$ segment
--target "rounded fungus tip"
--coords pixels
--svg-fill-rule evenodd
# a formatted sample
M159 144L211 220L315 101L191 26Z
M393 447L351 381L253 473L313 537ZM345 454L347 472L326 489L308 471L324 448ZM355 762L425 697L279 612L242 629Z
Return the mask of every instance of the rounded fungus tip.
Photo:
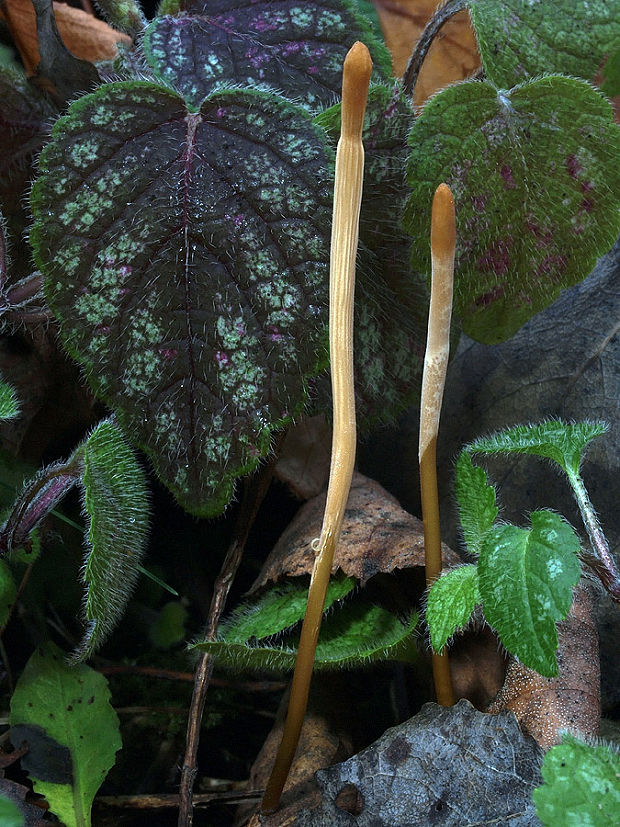
M341 131L342 137L352 137L360 140L372 67L372 61L367 47L360 41L356 41L346 55L343 67L342 96L342 118Z
M454 199L451 190L447 184L441 183L437 188L434 195L432 206L431 229L431 248L433 255L440 259L448 259L453 258L456 239L455 210Z

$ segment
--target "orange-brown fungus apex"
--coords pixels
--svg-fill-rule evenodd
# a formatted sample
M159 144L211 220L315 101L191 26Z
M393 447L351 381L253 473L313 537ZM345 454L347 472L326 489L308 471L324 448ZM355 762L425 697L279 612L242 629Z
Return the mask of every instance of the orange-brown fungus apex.
M341 118L341 137L361 139L362 129L372 65L372 61L367 47L358 40L351 48L344 59L343 71Z
M456 240L455 207L452 193L447 184L443 183L437 187L433 198L431 224L431 251L433 256L441 260L453 259Z

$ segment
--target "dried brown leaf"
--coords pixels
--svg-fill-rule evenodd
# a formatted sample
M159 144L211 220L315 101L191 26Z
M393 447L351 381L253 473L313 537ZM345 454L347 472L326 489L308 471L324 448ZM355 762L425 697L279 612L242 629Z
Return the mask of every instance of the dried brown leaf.
M355 472L344 520L341 538L334 555L333 572L339 568L348 576L358 579L362 585L378 573L388 573L398 569L424 567L424 543L422 522L401 508L396 499L377 483ZM307 502L299 511L273 548L250 592L254 592L267 584L287 576L294 577L312 573L315 555L311 542L319 536L326 496L322 494ZM443 550L444 565L449 566L460 562L456 554L444 545Z
M444 25L426 57L416 85L414 100L415 106L422 106L430 95L450 84L468 77L480 68L480 57L467 12L460 12ZM387 45L392 55L394 74L399 77L403 75L411 53L426 24L437 8L437 0L374 0Z
M589 584L583 584L575 590L573 604L566 620L558 625L559 646L557 655L559 668L559 676L548 680L514 660L509 664L504 685L488 711L495 713L507 709L514 712L524 731L532 735L544 750L559 742L561 729L569 729L589 737L599 733L600 711L598 635L593 617L594 587Z
M238 809L234 827L261 823L273 827L284 827L295 823L298 812L302 809L316 807L321 799L314 777L316 771L346 759L353 754L353 740L347 728L352 712L345 688L346 679L341 675L321 676L314 680L307 713L302 729L296 755L278 811L270 817L257 819L254 805L241 805ZM275 723L252 767L249 780L249 789L263 789L270 775L277 750L282 737L285 716L288 708L289 692L287 691L282 699Z
M288 430L274 472L277 478L286 483L297 498L307 500L318 495L327 485L329 475L331 451L331 429L323 414L302 419Z
M53 2L57 26L65 46L75 57L92 62L114 59L118 53L117 43L122 42L130 46L131 40L127 35L117 31L104 22L85 12L62 3ZM27 74L33 74L40 61L37 38L35 11L30 0L4 0L0 14L0 18L5 20L20 54Z

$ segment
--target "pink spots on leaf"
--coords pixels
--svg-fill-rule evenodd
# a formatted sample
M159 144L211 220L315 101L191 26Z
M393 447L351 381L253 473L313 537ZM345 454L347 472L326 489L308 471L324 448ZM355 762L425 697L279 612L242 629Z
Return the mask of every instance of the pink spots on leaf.
M478 268L485 272L491 272L498 276L503 276L509 271L510 265L510 252L513 242L512 236L502 239L497 239L491 244L483 255L479 257L477 264Z
M269 340L275 343L282 341L286 337L279 331L277 327L271 325L267 327Z
M226 116L227 110L225 107L219 107L217 108L216 113L216 117L220 119Z
M129 265L121 265L118 270L119 275L122 277L127 277L131 275L132 271L132 267Z
M489 306L503 297L505 293L505 285L501 284L498 284L490 290L476 298L474 302L475 307L482 308Z
M568 174L574 179L578 178L578 174L583 170L582 166L579 162L574 154L569 154L567 158L565 163Z
M260 33L277 30L278 28L278 20L273 18L257 16L253 21L252 26L253 31Z
M178 354L178 349L174 348L163 347L159 348L159 352L163 357L166 361L170 361L176 358Z
M472 196L472 204L474 208L477 212L484 212L486 205L488 196L486 194L482 195Z
M594 208L594 201L590 198L586 197L581 200L579 209L583 212L590 213Z
M233 222L236 228L240 228L243 224L245 220L245 214L241 213L240 213L233 216Z
M516 189L516 183L514 179L513 174L512 168L508 165L503 165L500 170L500 174L504 182L505 189Z
M95 326L95 332L99 334L105 335L109 334L111 329L110 326L104 323L100 323Z
M562 281L562 277L568 263L568 256L556 253L545 256L537 267L536 274L537 278L544 278L549 280L553 283L558 283Z
M219 369L225 368L229 364L230 360L228 356L225 352L221 351L217 351L215 354L215 360L217 364Z
M527 219L525 225L527 229L536 239L536 247L540 249L541 248L548 247L552 245L554 241L554 232L550 229L544 229L532 219Z
M318 74L319 70L317 66L311 66L307 68L307 73L311 75L315 75Z
M235 330L238 335L238 336L242 337L246 335L246 328L242 321L237 321L235 325Z

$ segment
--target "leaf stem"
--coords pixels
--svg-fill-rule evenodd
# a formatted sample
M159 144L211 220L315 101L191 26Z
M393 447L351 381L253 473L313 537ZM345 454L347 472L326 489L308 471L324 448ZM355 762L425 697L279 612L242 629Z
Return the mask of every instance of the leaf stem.
M336 156L330 266L329 333L333 410L333 433L329 483L322 528L308 594L308 600L301 633L283 736L261 806L262 812L271 812L277 808L296 751L307 706L316 648L335 547L339 540L354 467L356 446L356 429L353 369L353 322L355 269L363 179L364 157L362 130L372 64L368 49L359 40L350 49L344 61L341 114L341 133Z
M244 493L232 543L229 547L215 583L203 639L210 641L215 639L220 619L232 584L241 560L248 536L259 508L268 490L277 458L277 449L270 460L251 480L245 482ZM214 664L214 658L205 652L199 658L196 666L193 691L188 718L185 755L182 768L179 795L179 812L178 823L179 827L191 827L193 820L193 785L198 771L197 756L202 718L208 689Z
M426 583L429 587L441 573L442 565L440 519L438 498L436 452L440 415L449 354L453 288L454 258L456 236L454 202L451 191L446 184L440 184L435 193L432 206L431 237L432 280L427 339L423 373L420 412L419 456L422 510L424 530ZM432 665L436 695L439 704L446 706L454 704L454 698L448 656L445 650L441 653L432 653Z
M565 469L584 523L592 547L593 555L585 555L584 560L597 575L614 601L620 604L620 575L599 520L580 475L573 469L569 467Z
M408 97L412 96L421 68L433 41L445 23L453 16L466 7L466 0L448 0L445 4L430 18L418 40L411 55L407 66L402 78L403 90Z

